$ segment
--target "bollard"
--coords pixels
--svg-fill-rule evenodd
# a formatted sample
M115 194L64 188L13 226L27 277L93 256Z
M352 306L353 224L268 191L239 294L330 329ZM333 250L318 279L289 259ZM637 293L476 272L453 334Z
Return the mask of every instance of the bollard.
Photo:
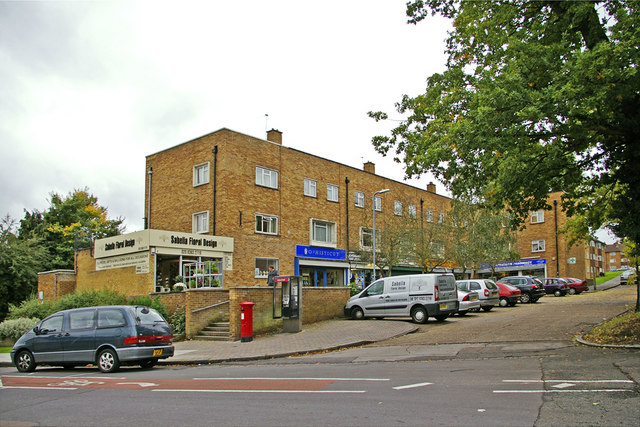
M253 340L253 306L256 304L252 302L240 302L241 310L241 342L249 342Z

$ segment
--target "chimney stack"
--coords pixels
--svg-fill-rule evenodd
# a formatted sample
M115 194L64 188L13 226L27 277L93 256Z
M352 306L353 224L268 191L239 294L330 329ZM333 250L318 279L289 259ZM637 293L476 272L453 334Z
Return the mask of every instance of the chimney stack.
M427 186L427 191L429 192L436 193L436 185L432 182L430 182Z
M273 128L267 132L267 139L268 141L282 145L282 132Z
M375 163L369 161L369 162L364 163L363 167L364 171L375 175Z

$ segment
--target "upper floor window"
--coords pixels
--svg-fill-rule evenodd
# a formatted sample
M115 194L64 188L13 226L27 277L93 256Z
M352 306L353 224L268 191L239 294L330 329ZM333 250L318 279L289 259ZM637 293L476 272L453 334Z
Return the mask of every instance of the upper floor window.
M545 251L545 240L534 240L531 242L532 246L532 252L540 252Z
M193 187L209 183L209 161L201 164L195 165L193 169Z
M360 227L360 245L362 249L368 248L372 248L373 237L372 233L372 229L364 227Z
M311 245L328 246L336 246L337 243L336 238L336 224L333 222L315 219L311 219Z
M427 209L426 212L426 221L428 222L432 222L434 221L434 217L433 214L434 214L433 210L429 209Z
M278 233L278 218L277 216L261 214L256 214L256 225L255 229L256 233L270 234L275 235Z
M327 184L327 200L335 202L338 202L338 186L336 185L331 184Z
M408 213L411 218L415 219L417 215L417 209L415 205L409 205L408 209Z
M317 183L316 181L311 179L305 178L304 181L304 194L305 196L316 197L317 195Z
M278 172L274 170L264 168L257 166L256 169L256 185L258 185L276 189L278 188Z
M394 204L394 214L398 216L402 216L402 212L403 206L401 202L397 201L395 201Z
M531 224L542 223L544 222L544 210L539 210L537 211L531 212L530 220Z
M382 210L382 200L380 196L375 196L374 199L375 210L379 212L383 211Z
M438 223L440 224L444 224L445 220L445 214L441 212L438 215Z
M208 231L209 219L209 211L204 211L202 212L194 213L192 216L192 229L193 233L207 233Z
M355 206L357 207L364 208L365 205L364 200L364 193L359 191L355 191Z

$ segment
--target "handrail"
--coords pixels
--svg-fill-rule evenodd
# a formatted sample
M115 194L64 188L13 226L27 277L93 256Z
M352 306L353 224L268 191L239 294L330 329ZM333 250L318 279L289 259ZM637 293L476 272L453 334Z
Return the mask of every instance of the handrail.
M194 313L202 311L219 306L230 302L230 300L228 300L226 301L220 302L209 306L193 310L192 309L192 313Z

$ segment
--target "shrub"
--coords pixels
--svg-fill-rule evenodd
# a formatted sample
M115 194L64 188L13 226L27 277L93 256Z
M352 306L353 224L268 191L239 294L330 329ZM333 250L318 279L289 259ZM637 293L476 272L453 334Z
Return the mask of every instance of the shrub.
M23 301L17 306L10 304L7 319L34 318L43 319L57 310L54 307L54 302L50 301L42 301L34 295L30 299Z
M169 317L164 304L159 296L153 299L148 296L141 296L139 297L135 297L130 300L128 304L131 305L136 305L149 307L154 309L160 313L168 321Z
M125 296L109 290L99 290L97 291L84 291L77 293L65 295L56 301L41 301L34 295L31 299L23 301L19 306L10 306L8 319L27 318L36 318L43 319L49 315L61 310L84 307L110 305L126 305L127 301Z
M169 323L171 326L174 335L184 334L186 329L185 325L186 323L185 309L179 309L169 318Z
M0 336L16 341L19 338L41 320L38 318L18 318L14 319L6 320L0 324Z

